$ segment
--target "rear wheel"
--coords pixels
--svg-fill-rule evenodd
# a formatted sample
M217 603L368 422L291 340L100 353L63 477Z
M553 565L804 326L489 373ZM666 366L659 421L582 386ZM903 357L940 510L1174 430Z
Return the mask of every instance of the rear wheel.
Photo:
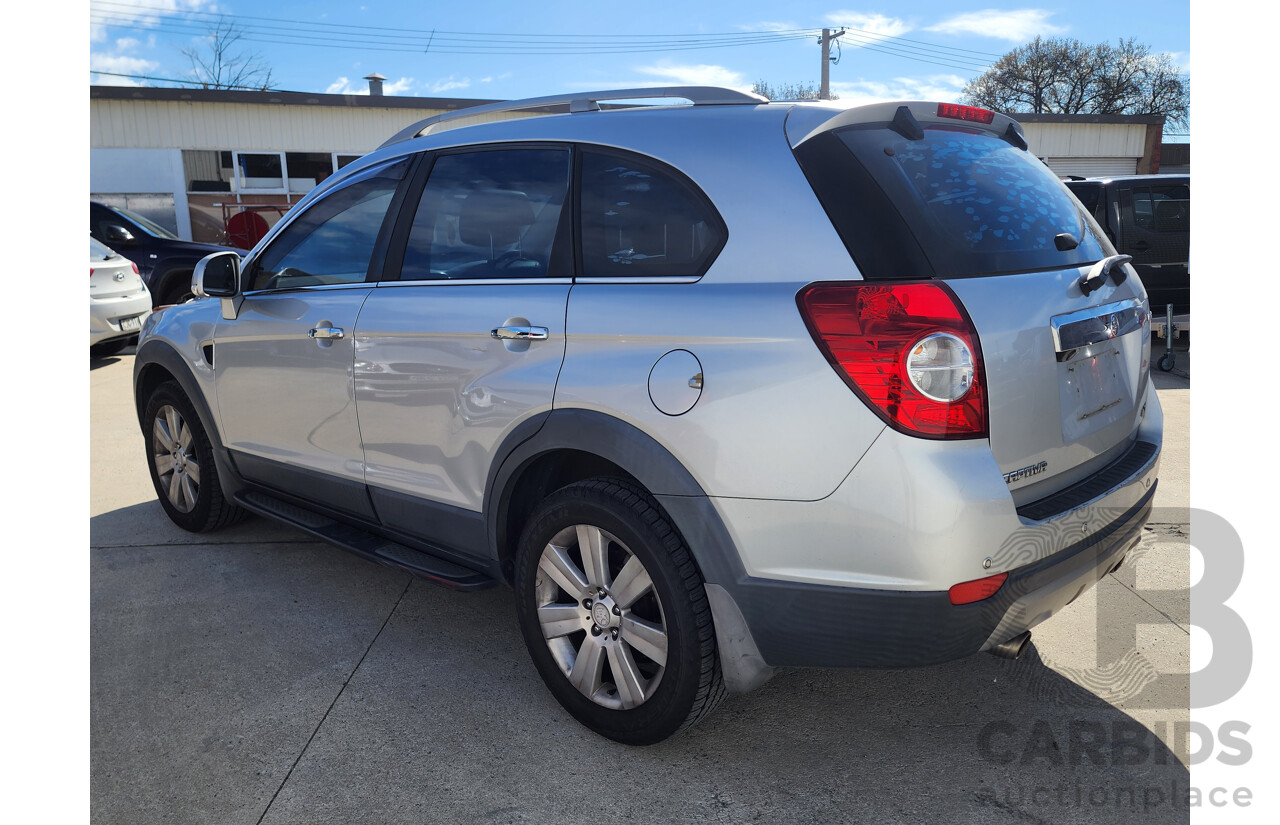
M241 519L245 512L226 499L222 492L209 438L190 401L176 382L169 381L158 386L148 400L144 420L148 422L147 443L147 458L152 481L161 504L169 518L181 528L194 532L203 532L218 529Z
M682 539L646 491L622 479L593 479L565 487L545 499L534 512L522 536L515 570L520 627L536 668L555 697L578 721L605 737L629 744L653 744L700 720L718 704L724 693L710 609L701 577Z

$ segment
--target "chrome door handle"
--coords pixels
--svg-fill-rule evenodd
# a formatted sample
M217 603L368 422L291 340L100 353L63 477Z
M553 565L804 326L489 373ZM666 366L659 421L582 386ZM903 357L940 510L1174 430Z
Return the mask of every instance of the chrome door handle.
M546 340L548 336L548 329L544 327L530 326L504 326L491 330L491 336L496 339L503 340Z
M345 331L341 328L331 327L319 327L310 329L309 333L309 337L313 339L342 339Z

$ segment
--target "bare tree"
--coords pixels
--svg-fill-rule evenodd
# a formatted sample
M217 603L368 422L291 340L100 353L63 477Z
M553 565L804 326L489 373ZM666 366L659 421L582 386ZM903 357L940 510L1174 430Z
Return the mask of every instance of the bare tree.
M235 49L238 43L244 39L244 33L232 22L220 16L210 30L202 46L185 48L181 52L191 61L193 84L208 89L246 89L263 91L272 87L272 69L257 52L242 52Z
M1165 115L1171 124L1186 126L1189 115L1189 80L1166 54L1152 54L1149 48L1132 39L1119 41L1115 46L1105 43L1090 45L1075 39L1039 38L1003 56L983 74L965 85L963 97L965 103L1005 112Z
M820 99L820 89L812 83L784 83L772 85L762 79L753 84L751 91L772 100L815 100ZM829 99L838 99L837 95L831 94Z

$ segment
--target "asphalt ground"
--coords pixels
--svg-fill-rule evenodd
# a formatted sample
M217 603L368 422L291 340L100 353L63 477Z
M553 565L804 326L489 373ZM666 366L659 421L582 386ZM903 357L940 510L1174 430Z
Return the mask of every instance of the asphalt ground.
M513 594L504 587L460 595L355 557L292 529L257 518L212 535L187 534L170 523L153 495L131 397L132 352L91 363L91 808L93 823L281 823L924 822L1188 822L1189 584L1189 356L1181 352L1174 373L1154 373L1165 417L1165 444L1155 512L1141 544L1122 568L1034 631L1033 642L1017 662L981 654L948 664L912 670L785 670L756 692L730 698L700 725L649 749L620 746L579 727L554 701L533 669L516 628Z

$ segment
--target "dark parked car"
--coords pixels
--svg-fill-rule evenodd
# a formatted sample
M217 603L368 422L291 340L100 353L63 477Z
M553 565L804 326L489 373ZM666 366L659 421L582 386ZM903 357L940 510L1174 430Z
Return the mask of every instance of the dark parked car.
M179 303L191 297L191 277L196 262L212 252L226 251L225 247L182 240L165 228L134 212L91 201L91 235L95 240L116 250L136 263L157 307Z
M1133 264L1147 291L1151 312L1162 317L1168 304L1173 304L1175 314L1190 313L1189 260L1189 175L1136 175L1130 176L1066 181L1066 185L1096 218L1120 253L1131 255Z

